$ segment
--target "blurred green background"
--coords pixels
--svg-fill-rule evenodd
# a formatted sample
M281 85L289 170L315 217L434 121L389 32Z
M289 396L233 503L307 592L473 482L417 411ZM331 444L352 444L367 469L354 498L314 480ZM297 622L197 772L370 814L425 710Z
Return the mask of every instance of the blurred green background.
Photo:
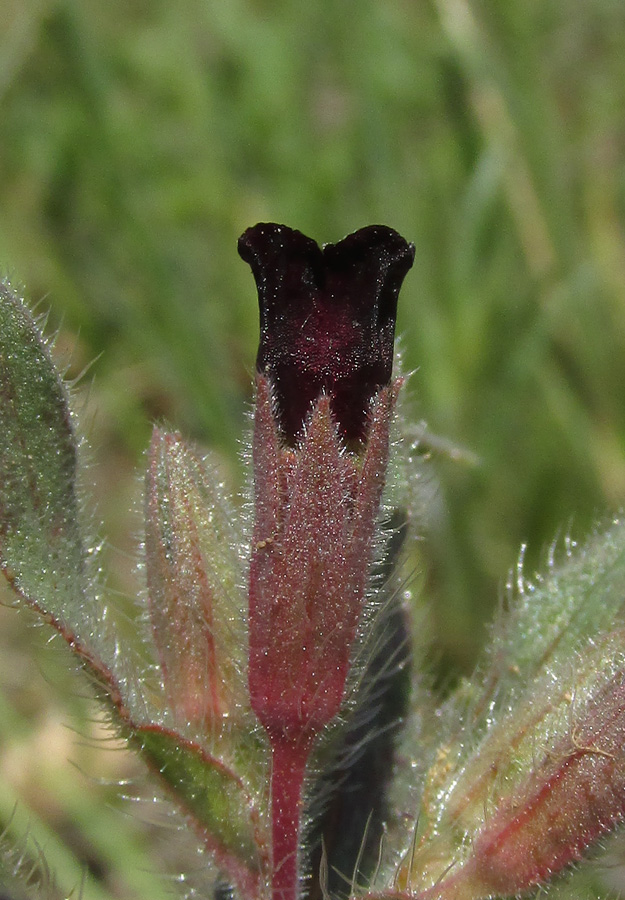
M494 606L525 542L527 570L536 568L559 532L582 536L596 519L619 509L625 499L625 8L622 0L376 0L176 0L0 0L0 264L46 310L72 377L96 360L78 390L89 393L94 492L109 541L105 554L113 588L123 594L134 590L132 545L139 526L133 508L137 472L153 420L166 420L218 454L233 487L241 483L240 441L247 428L258 314L251 274L235 253L238 234L259 220L285 222L324 243L374 221L391 225L416 244L416 262L402 293L399 327L416 419L425 419L433 435L464 452L432 453L430 486L435 485L418 562L424 597L430 602L442 670L470 670ZM23 635L23 620L3 610L0 676L15 715L45 722L55 689L24 660L44 641ZM95 835L94 881L116 896L140 896L140 888L113 879ZM113 767L123 774L134 765L120 752Z

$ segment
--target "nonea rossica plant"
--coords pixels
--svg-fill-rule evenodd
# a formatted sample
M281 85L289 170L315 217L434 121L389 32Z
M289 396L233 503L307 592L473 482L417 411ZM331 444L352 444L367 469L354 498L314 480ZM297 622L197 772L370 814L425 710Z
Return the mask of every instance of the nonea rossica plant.
M238 249L256 279L261 310L253 437L253 525L245 535L243 501L226 497L212 463L174 432L156 426L148 452L144 495L145 527L141 553L146 588L137 601L136 636L118 632L90 531L91 514L80 483L80 444L72 401L37 322L7 282L0 288L0 565L15 594L65 640L89 675L113 727L143 759L157 789L165 793L206 858L205 872L189 891L200 897L285 900L350 897L461 900L526 896L589 900L608 896L600 855L625 823L625 527L618 519L596 532L582 549L567 542L543 575L528 581L519 569L476 673L442 699L428 689L402 584L402 547L420 515L418 474L414 469L414 438L398 411L405 380L392 374L398 291L413 261L414 248L389 227L370 226L324 248L285 225L260 224L243 233ZM20 868L5 867L2 891L37 897L37 883L20 883Z

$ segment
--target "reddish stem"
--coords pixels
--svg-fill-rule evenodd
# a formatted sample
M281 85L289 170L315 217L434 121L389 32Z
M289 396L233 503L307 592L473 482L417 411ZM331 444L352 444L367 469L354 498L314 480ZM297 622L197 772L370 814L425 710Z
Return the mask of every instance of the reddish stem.
M301 814L302 788L306 764L311 748L311 739L301 740L290 738L282 734L273 734L271 737L272 759L271 792L272 818L272 848L273 855L272 878L272 900L297 900L298 896L299 868L298 863Z

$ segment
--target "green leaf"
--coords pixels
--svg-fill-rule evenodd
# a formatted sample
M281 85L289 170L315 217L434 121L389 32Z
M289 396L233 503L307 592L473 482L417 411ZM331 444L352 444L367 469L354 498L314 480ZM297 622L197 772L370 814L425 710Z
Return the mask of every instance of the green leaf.
M622 626L625 591L625 524L618 519L581 548L570 546L562 563L551 562L547 576L527 583L519 573L514 606L497 628L479 678L463 683L445 712L456 720L428 773L414 846L403 866L398 881L418 891L437 881L437 896L459 900L515 895L534 889L596 846L625 821L625 790L621 748L625 717L625 631Z
M0 565L11 584L28 602L53 619L59 628L68 627L79 635L89 626L84 607L88 591L87 559L80 533L76 489L77 445L66 389L52 362L48 348L27 308L6 283L0 286Z
M260 799L251 795L248 787L231 768L196 744L182 738L179 734L157 726L136 728L131 744L140 747L143 758L158 773L178 805L189 818L216 862L245 897L254 897L267 875L269 863L268 839L264 827L265 817L261 816L258 804Z
M486 671L486 690L496 681L498 705L505 706L510 696L524 690L527 681L552 665L567 661L589 638L607 633L623 621L625 606L625 521L617 519L602 531L595 533L582 548L566 539L564 560L550 560L548 572L531 580L525 578L519 565L515 587L517 595L512 597L510 611L505 614L488 652Z

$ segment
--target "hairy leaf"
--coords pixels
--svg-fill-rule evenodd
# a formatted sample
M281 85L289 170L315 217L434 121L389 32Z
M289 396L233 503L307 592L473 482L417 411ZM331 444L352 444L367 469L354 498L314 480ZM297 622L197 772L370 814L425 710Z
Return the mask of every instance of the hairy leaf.
M177 734L158 727L142 727L135 731L133 743L141 749L144 759L163 779L176 803L186 813L217 863L246 898L255 896L267 875L268 863L268 847L263 818L256 798L251 795L248 787L229 766L212 756L197 744L184 740Z
M26 600L63 627L84 638L90 624L85 602L89 594L86 554L79 530L79 518L76 489L77 445L65 387L51 360L49 351L26 307L7 285L0 286L0 564L9 581Z
M442 744L427 779L419 823L412 847L400 870L399 883L426 896L472 900L485 897L515 895L538 887L581 857L625 820L625 769L621 750L625 731L625 632L623 628L623 599L625 595L625 525L618 520L585 547L569 554L561 565L552 564L549 576L524 587L507 623L499 627L487 657L490 665L484 667L481 687L464 682L448 711L465 709L455 729Z
M217 476L188 448L179 435L155 429L151 443L146 481L146 568L153 635L160 657L168 700L178 726L187 722L191 728L219 728L223 720L237 716L248 704L245 687L245 662L246 640L242 611L246 605L240 588L244 577L233 532L233 514L219 493Z

